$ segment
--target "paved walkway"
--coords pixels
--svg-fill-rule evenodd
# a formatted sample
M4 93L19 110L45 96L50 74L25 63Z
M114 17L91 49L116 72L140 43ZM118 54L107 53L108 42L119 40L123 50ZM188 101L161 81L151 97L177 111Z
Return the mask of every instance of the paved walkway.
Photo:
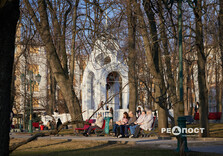
M116 138L109 136L105 136L97 137L93 136L89 137L77 136L50 136L46 137L40 137L37 139L59 139L83 141L88 141L86 142L93 141L102 141L110 143L116 143L131 144L148 147L151 148L157 148L172 149L176 149L177 145L177 140L174 138L170 140L160 140L156 137L144 138L130 138L132 139L126 138ZM216 153L221 154L223 155L223 138L201 138L193 139L189 138L188 141L188 147L191 151L206 152ZM15 133L14 133L9 137L16 138L28 138L31 136L29 135L19 135Z

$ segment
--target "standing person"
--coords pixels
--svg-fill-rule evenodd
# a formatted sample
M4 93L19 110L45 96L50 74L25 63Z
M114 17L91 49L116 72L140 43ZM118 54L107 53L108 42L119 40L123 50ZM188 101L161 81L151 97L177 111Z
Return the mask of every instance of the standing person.
M129 117L127 112L125 112L124 111L122 120L118 121L116 121L116 123L113 127L113 132L115 133L115 137L119 136L118 135L117 132L118 128L122 125L126 125L128 123Z
M139 125L140 125L144 122L146 115L145 109L144 111L143 109L142 113L136 121L135 123L134 121L134 125L130 126L130 130L131 134L129 137L130 138L134 137L136 127Z
M56 127L56 123L54 118L51 122L51 128L53 131Z
M199 112L199 102L196 102L196 104L194 108L194 120L197 112L198 114Z
M113 108L111 106L109 112L109 117L112 117L113 120Z
M120 133L121 133L118 137L118 138L127 137L128 137L128 128L131 126L133 126L135 121L136 121L136 117L131 110L129 113L128 112L130 118L129 119L128 123L125 125L120 125Z
M58 118L57 125L57 130L60 126L61 124L62 126L62 123L60 119L61 118Z
M140 130L140 128L147 131L148 130L150 131L152 127L153 121L153 115L151 110L150 109L146 109L146 115L143 122L139 124L137 125L139 126L136 126L134 135L133 137L137 138L139 134Z
M50 130L51 128L51 121L50 119L47 123L47 129Z
M97 128L95 129L99 129L102 128L103 124L104 121L101 113L99 113L97 117L96 122L91 124L91 126L87 129L87 133L82 134L87 137L88 136L90 135L91 130Z
M136 116L138 119L139 117L142 113L141 107L137 107Z
M195 113L198 113L199 111L199 102L197 102L195 108Z

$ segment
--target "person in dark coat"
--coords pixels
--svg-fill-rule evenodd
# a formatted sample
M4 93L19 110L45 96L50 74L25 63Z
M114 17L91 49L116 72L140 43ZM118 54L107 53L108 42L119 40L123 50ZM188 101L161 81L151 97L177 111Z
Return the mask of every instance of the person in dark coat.
M62 123L59 117L58 119L57 126L57 130L60 126L61 124L62 126Z
M197 113L199 113L199 102L197 102L194 108L194 120L195 118Z

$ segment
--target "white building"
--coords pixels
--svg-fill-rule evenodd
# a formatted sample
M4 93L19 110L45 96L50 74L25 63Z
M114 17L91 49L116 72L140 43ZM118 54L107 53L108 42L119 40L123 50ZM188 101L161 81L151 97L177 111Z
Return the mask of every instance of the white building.
M97 113L101 112L103 116L106 116L106 112L107 114L112 106L114 120L118 120L122 118L123 111L128 111L129 97L128 74L128 67L123 60L123 56L120 51L119 47L115 39L108 38L104 36L100 38L95 42L94 48L90 56L86 67L84 71L82 84L81 89L82 87L82 111L87 111L83 115L84 120L90 117L94 111L98 108L100 102L102 101L104 102L113 96L112 100L102 109Z

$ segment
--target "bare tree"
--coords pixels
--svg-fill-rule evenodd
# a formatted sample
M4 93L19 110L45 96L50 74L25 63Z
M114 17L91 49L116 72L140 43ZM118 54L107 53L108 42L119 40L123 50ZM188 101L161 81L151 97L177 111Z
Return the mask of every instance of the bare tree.
M59 86L65 100L70 113L72 120L76 118L77 114L80 114L81 110L79 100L76 95L73 88L73 84L72 83L71 78L68 74L67 59L65 43L66 25L66 18L71 6L72 5L68 2L69 6L64 15L62 29L58 23L59 23L55 14L55 10L52 9L54 9L51 5L50 1L40 0L38 2L38 7L39 19L34 11L32 5L28 0L24 0L24 2L27 8L29 13L32 18L35 25L40 35L42 40L45 45L46 53L47 51L47 56L53 75ZM60 41L61 48L58 52L53 41L53 37L52 37L49 24L49 19L48 21L49 16L47 10L48 6L51 11L51 16L54 17L55 27L56 28L61 40ZM82 119L81 115L79 119Z
M198 60L198 74L199 92L200 109L199 113L200 117L200 127L205 128L204 133L200 135L203 137L205 137L209 136L209 132L208 115L208 91L206 83L206 77L205 70L206 72L205 66L206 68L206 56L204 52L203 33L202 13L202 6L201 1L198 1L197 4L196 8L194 8L194 12L196 25L196 44Z
M220 5L219 18L219 45L220 49L221 63L222 71L221 75L223 76L223 1L219 0ZM221 92L220 96L221 100L219 100L221 103L220 103L222 106L222 98L223 90L222 91L223 87L223 78L222 76L221 83ZM223 117L221 117L221 122L222 120L223 122ZM223 115L223 112L222 114L221 116ZM223 111L223 106L222 109Z
M130 83L129 84L129 110L133 112L134 114L136 113L136 109L138 93L137 88L138 88L137 81L137 77L136 62L137 58L136 45L136 17L135 13L133 9L133 1L135 0L127 0L127 7L126 9L127 13L128 31L128 68L129 66L128 78Z

